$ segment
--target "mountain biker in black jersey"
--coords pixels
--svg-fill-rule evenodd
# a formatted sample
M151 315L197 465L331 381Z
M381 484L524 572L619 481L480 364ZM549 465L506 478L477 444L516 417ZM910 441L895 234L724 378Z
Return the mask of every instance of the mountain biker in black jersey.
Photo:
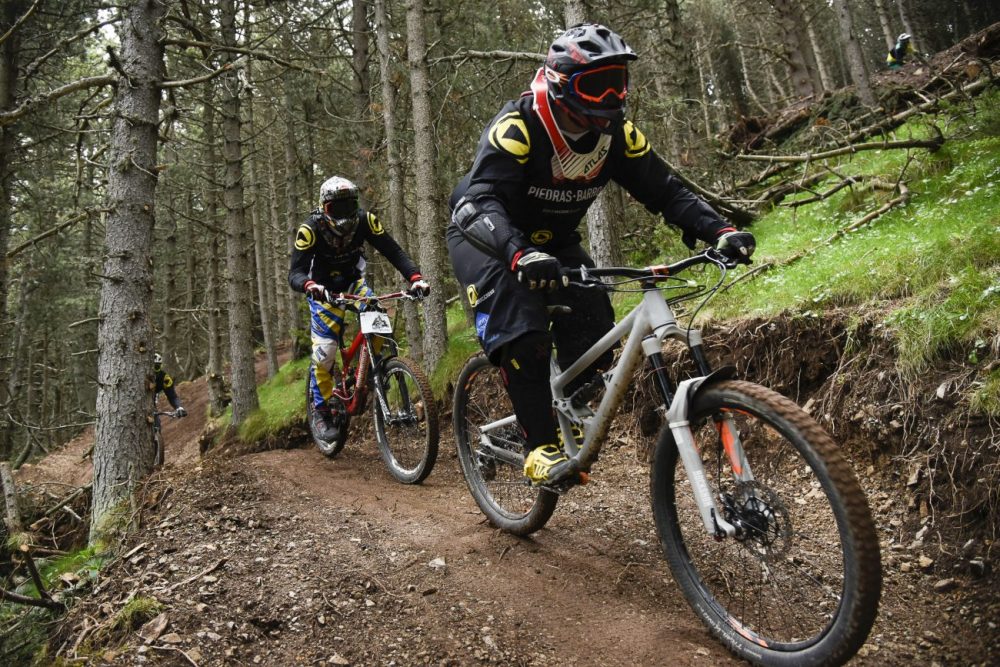
M162 356L158 353L154 353L154 380L155 384L154 395L154 407L161 392L165 395L172 408L174 408L176 417L181 418L187 416L186 409L183 407L174 387L174 380L163 368L163 361Z
M325 301L327 292L374 296L364 277L366 262L363 246L366 242L385 256L410 284L410 291L425 296L431 291L416 265L383 226L375 214L360 207L358 186L345 178L334 176L325 181L320 188L320 208L314 210L296 233L289 274L289 282L293 290L306 293L311 313L312 375L310 379L311 399L315 407L313 427L319 437L330 442L337 438L344 408L333 395L335 382L332 372L342 335L345 311Z
M506 104L482 134L472 168L461 180L451 195L452 220L446 235L451 262L475 312L477 338L493 364L498 366L527 442L525 473L534 485L556 481L566 472L568 459L558 443L549 382L549 359L554 337L559 363L564 370L613 326L613 310L607 294L568 286L561 266L595 265L581 246L578 225L607 182L614 180L649 209L681 229L684 243L693 249L700 239L735 259L748 262L756 246L753 234L730 227L710 206L684 187L651 148L644 135L624 114L628 83L628 63L638 57L619 35L601 24L579 24L568 29L551 44L544 66L536 73L529 92ZM610 366L610 352L567 389L567 393L588 384L600 368ZM546 304L556 302L570 306L573 312L553 319L551 326ZM556 301L545 293L562 287Z

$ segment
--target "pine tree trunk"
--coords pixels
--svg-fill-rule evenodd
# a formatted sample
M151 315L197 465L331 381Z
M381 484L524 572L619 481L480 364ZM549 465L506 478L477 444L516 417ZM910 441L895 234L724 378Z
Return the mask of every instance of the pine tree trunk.
M357 149L352 153L353 169L353 177L364 193L372 186L370 181L371 127L369 123L371 117L369 92L370 88L369 65L369 30L367 18L368 0L352 0L352 59L354 75L353 79L354 117L361 122L356 125L357 129L354 134Z
M918 43L918 39L910 19L909 11L905 5L905 0L896 0L899 16L905 32L911 35L911 42L913 45L914 49L919 50ZM895 43L895 37L893 40L893 47Z
M831 75L815 28L815 24L819 17L814 12L812 16L808 16L805 11L806 7L801 7L809 45L817 71L822 90L827 91L835 90L837 86Z
M895 44L896 35L893 33L891 20L885 3L892 0L874 0L876 12L884 39L887 51L892 49Z
M288 333L292 325L290 314L293 295L287 281L289 265L289 257L286 252L285 241L282 231L291 225L291 221L283 221L281 217L279 191L276 180L276 158L274 153L272 140L268 137L267 144L268 164L272 166L268 171L269 208L270 222L268 240L275 278L272 282L273 303L275 304L277 331Z
M116 89L111 142L108 160L108 213L100 305L97 413L93 467L91 542L116 530L115 509L129 499L139 479L150 471L153 465L152 434L150 422L151 396L152 334L149 314L152 290L151 247L154 218L159 110L161 93L158 83L165 75L161 20L168 6L156 0L136 0L122 13L120 60L123 76Z
M291 71L287 69L282 76L285 130L285 147L284 156L286 179L286 240L285 257L289 263L293 248L295 233L299 223L305 216L300 209L298 185L299 161L296 152L296 136L294 120L294 107L292 93L294 85ZM302 339L296 334L304 330L308 331L307 326L297 306L298 299L293 297L286 300L286 318L291 324L289 333L296 346L295 353L296 358L301 351L298 346ZM290 49L290 39L286 43ZM285 273L287 277L287 263Z
M425 21L423 0L408 0L406 18L413 121L417 210L417 226L420 232L420 267L428 281L437 287L424 302L424 364L428 373L432 373L445 351L447 331L443 287L444 252L443 245L443 221L438 217L435 169L436 161L430 95L430 86L426 55Z
M7 306L9 289L8 263L7 254L12 222L12 187L14 183L15 167L16 130L14 125L0 126L0 378L7 378L10 366L5 360L10 344L10 334L12 330L8 325L8 315ZM19 33L15 30L0 46L0 112L15 108L18 76ZM3 2L0 8L0 34L6 33L23 13L26 5L22 0ZM0 457L6 456L13 444L10 437L12 428L0 418ZM12 399L6 390L6 382L0 382L0 409L7 407ZM0 414L7 414L5 409Z
M255 140L254 107L252 87L247 100L247 119L248 149L249 156L248 167L253 203L251 210L254 244L254 253L256 268L256 284L267 365L267 378L273 377L278 372L278 361L272 304L268 290L268 283L273 282L270 272L271 267L267 253L268 244L265 239L264 224L259 213L263 194L257 171L258 159ZM251 64L247 63L247 82L252 86Z
M855 34L853 19L847 0L833 0L833 5L837 14L840 31L853 82L857 90L858 96L862 103L869 107L874 107L876 102L869 81L863 52Z
M213 417L219 416L224 411L227 397L222 380L224 360L222 333L222 314L220 300L221 288L219 238L217 230L218 217L217 166L219 162L217 150L217 124L215 116L216 102L214 98L214 87L209 86L203 110L204 160L207 171L205 189L203 193L206 221L209 226L208 255L207 259L208 265L206 292L208 313L207 336L208 355L207 364L209 403L209 414Z
M388 170L389 205L388 210L390 228L410 255L418 245L415 241L416 237L405 221L404 172L400 151L400 140L397 125L396 109L398 101L394 84L394 70L390 47L390 28L384 0L374 0L374 5L377 45L381 74L381 90ZM417 305L410 301L405 301L403 307L408 344L413 355L420 361L423 355L419 313Z
M816 93L813 83L812 76L808 68L801 39L801 28L798 13L794 4L795 0L770 0L777 13L777 26L785 56L785 62L787 66L795 94L800 97L810 97Z
M242 159L240 100L241 83L234 67L222 77L224 94L221 107L223 118L223 153L225 168L223 200L226 208L227 229L226 246L227 288L229 323L232 407L231 428L237 428L258 407L254 363L252 329L253 325L250 300L250 276L251 270L248 252L251 246L245 222ZM222 43L229 47L236 47L235 13L234 0L220 0ZM236 59L232 52L226 50L222 57L223 64L233 64Z

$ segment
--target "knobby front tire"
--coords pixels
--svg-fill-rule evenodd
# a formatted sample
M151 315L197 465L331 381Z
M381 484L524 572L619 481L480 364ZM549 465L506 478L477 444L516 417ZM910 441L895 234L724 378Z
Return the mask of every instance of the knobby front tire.
M153 436L154 460L154 466L158 467L163 465L164 461L164 454L162 434L159 429L154 429Z
M474 500L493 525L502 530L517 535L528 535L543 527L555 511L558 495L552 491L531 487L521 467L512 465L497 458L481 446L479 426L494 422L513 414L513 409L497 368L492 365L483 353L469 359L460 373L455 390L453 412L455 440L463 474ZM520 425L515 422L488 434L493 445L523 454L524 440Z
M306 399L307 425L311 438L319 451L326 456L331 458L336 456L343 448L346 441L349 428L349 417L344 410L341 410L341 425L338 437L330 441L326 441L319 437L313 427L314 407L312 397L313 370L311 365L306 380Z
M651 494L655 522L669 566L689 603L716 637L738 656L760 665L841 665L853 656L865 641L876 618L881 588L880 547L867 501L850 465L826 432L793 402L768 389L743 381L724 381L697 392L688 417L715 499L727 521L739 520L744 529L741 536L716 540L705 531L688 479L668 427L661 432L651 468ZM754 482L735 483L713 417L724 414L733 416Z
M382 403L377 394L372 397L375 431L380 453L390 472L399 482L406 484L417 484L426 479L433 469L438 455L439 428L437 407L428 380L419 365L406 358L395 357L385 361L380 374L380 382L388 413L384 412Z

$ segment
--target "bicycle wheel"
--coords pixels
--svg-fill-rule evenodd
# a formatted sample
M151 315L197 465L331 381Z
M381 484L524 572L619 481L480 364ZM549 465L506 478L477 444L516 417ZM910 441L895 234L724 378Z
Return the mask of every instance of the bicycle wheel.
M154 466L157 467L161 466L164 462L163 439L159 428L154 428L153 435L154 461Z
M408 485L422 482L431 473L437 458L439 434L437 407L432 394L429 383L421 368L409 359L396 357L385 361L379 378L374 379L381 384L381 397L377 387L373 402L373 410L376 436L380 453L390 472L399 481Z
M766 388L742 381L727 381L708 387L696 395L688 417L708 480L724 519L743 528L737 537L718 540L707 533L669 428L661 432L652 463L651 490L654 519L670 568L690 604L718 639L740 657L762 665L840 665L854 655L864 642L874 622L881 590L880 552L875 528L864 494L849 464L823 429L793 402ZM754 481L735 482L713 416L733 416Z
M494 526L516 535L527 535L543 527L554 511L558 498L557 494L549 490L532 487L523 473L522 467L502 459L482 446L479 427L500 420L513 414L513 409L497 368L492 365L484 354L478 354L467 362L459 376L455 392L453 414L456 445L462 471L470 491L477 504ZM493 446L521 454L525 445L520 424L516 422L490 431L487 437Z
M318 436L313 426L313 419L315 408L312 397L313 378L312 365L308 373L306 384L306 401L307 423L311 438L321 453L328 457L335 457L342 449L346 441L349 427L349 417L344 409L340 409L340 426L337 437L329 441L323 439ZM340 400L334 398L330 400Z

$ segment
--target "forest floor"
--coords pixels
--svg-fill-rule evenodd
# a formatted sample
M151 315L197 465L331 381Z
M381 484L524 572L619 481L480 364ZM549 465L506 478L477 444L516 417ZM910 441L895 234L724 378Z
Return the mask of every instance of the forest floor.
M138 529L102 573L93 593L76 604L50 647L50 657L88 657L90 664L439 665L489 664L550 665L721 665L738 663L709 634L687 606L660 553L649 506L647 468L630 436L612 438L589 484L564 497L547 527L526 540L490 528L467 491L452 444L448 413L444 415L441 454L432 476L420 487L395 483L379 458L369 419L356 419L346 449L335 459L326 459L299 434L291 433L286 448L244 455L199 455L199 437L206 424L207 386L200 380L178 386L191 417L165 424L166 464L146 485ZM883 553L886 578L879 620L854 665L995 664L1000 653L996 625L1000 609L988 580L964 581L942 591L934 589L941 576L913 564L918 557L895 546ZM93 439L83 436L46 461L22 469L20 481L82 483L89 474L80 461ZM880 488L875 476L862 474L879 525L885 525L896 489ZM138 601L155 602L129 623L115 623L123 610Z

